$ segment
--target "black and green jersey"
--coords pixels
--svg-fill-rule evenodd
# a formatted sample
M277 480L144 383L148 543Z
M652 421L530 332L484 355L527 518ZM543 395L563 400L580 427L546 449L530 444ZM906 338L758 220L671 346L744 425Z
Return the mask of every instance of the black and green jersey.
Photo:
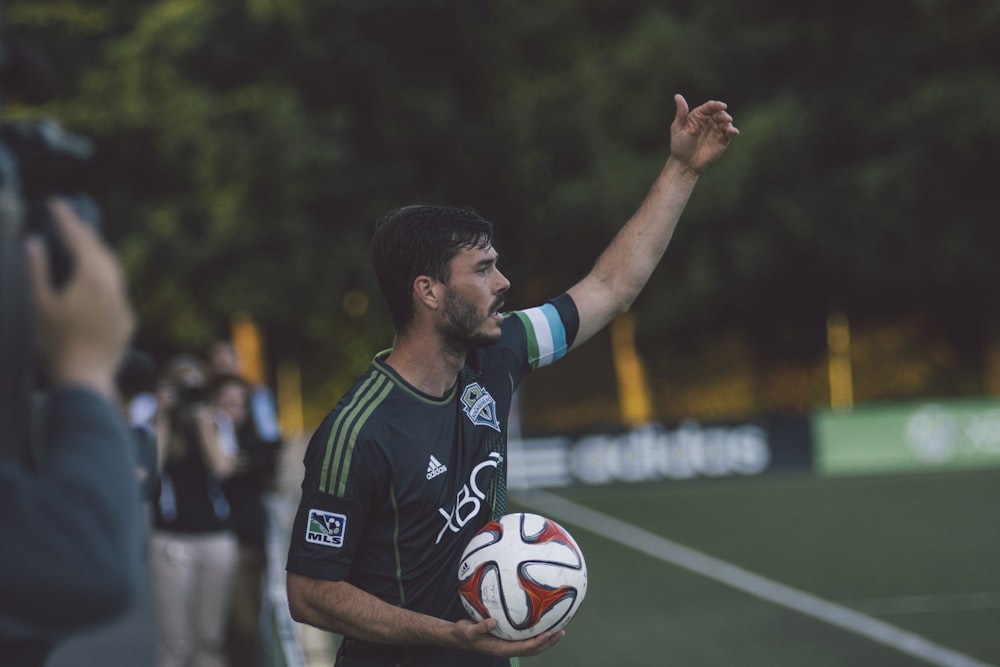
M289 572L323 580L345 580L391 604L452 621L467 617L458 598L457 567L461 552L471 536L494 516L505 513L506 425L514 391L528 372L561 358L572 343L579 321L573 300L564 295L540 307L512 313L505 318L499 343L472 351L453 389L444 397L431 397L413 388L378 357L319 426L307 449L301 500L293 527L287 566ZM401 664L499 665L486 656L455 654L453 663L435 649L412 647Z

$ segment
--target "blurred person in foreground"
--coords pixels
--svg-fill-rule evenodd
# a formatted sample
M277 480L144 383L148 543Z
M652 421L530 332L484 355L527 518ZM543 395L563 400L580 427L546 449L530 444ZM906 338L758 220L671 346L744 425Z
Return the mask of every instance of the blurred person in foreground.
M661 258L701 171L720 156L737 132L723 102L711 101L691 110L682 96L676 95L668 159L643 203L580 282L539 307L504 315L500 313L510 283L500 271L490 223L469 210L436 206L408 206L391 212L378 223L372 243L373 265L396 327L393 348L381 354L320 425L305 454L306 470L287 563L287 591L293 619L344 635L335 664L341 667L371 667L376 665L494 667L511 664L510 658L540 654L562 639L563 630L522 641L505 641L490 634L496 620L469 621L458 598L457 563L464 547L477 529L506 512L506 431L512 393L527 373L560 359L629 308Z
M136 481L140 491L139 531L147 576L143 577L135 600L126 613L118 616L112 621L79 633L56 646L44 667L106 667L118 665L133 667L153 667L155 643L153 633L155 625L148 572L148 547L158 476L157 450L154 431L148 424L130 426L134 442ZM156 371L153 358L131 346L119 367L116 382L123 417L128 423L128 399L140 391L150 390L155 387Z
M0 460L0 661L6 667L42 665L56 644L81 629L116 618L131 605L143 575L139 492L136 477L134 443L117 402L115 376L134 328L134 316L127 298L122 271L111 252L100 241L93 230L65 204L57 201L50 208L58 229L75 262L69 281L58 290L50 283L48 254L40 238L27 240L28 264L34 299L38 345L48 383L40 461L35 469Z

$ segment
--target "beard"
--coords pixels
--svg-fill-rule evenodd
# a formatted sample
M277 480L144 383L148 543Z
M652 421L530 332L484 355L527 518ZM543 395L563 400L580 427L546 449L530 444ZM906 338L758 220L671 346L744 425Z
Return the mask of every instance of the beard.
M499 331L486 332L482 330L484 324L490 320L489 316L484 316L475 305L463 299L449 290L445 298L444 309L446 319L440 330L446 343L455 350L464 351L491 345L499 341L500 335ZM504 302L501 296L490 308L491 313L499 309Z

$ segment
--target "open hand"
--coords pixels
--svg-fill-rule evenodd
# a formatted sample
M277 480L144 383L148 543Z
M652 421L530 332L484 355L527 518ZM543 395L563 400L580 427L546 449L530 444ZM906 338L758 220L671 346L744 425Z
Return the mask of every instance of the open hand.
M677 94L674 98L676 106L676 114L671 127L671 156L683 163L695 173L700 173L723 153L733 137L739 134L739 130L733 125L733 118L727 111L727 105L720 101L709 101L690 111L684 96Z

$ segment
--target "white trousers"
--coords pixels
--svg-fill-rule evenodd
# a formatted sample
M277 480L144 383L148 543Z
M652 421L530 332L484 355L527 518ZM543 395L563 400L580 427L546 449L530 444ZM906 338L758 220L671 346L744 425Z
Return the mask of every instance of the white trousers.
M186 534L155 531L151 537L150 568L157 625L157 667L223 667L227 664L225 646L227 613L238 560L238 547L236 537L230 532L199 534Z

